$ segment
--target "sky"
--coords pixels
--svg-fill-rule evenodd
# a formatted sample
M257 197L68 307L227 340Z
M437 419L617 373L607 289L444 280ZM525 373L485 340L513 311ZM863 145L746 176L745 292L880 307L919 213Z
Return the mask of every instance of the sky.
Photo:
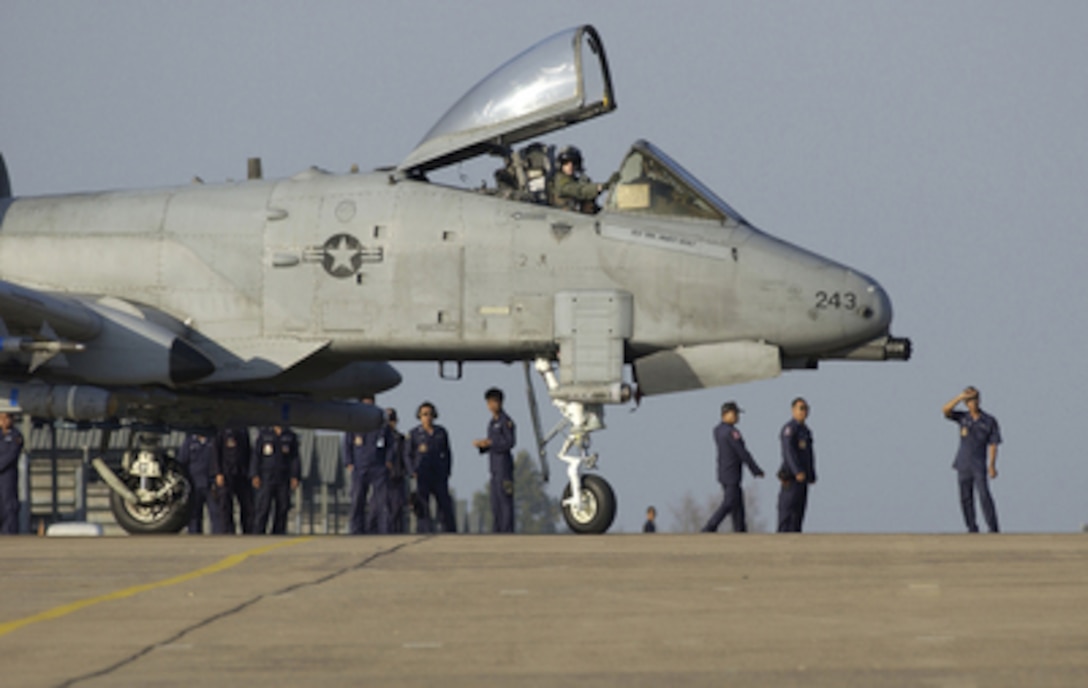
M609 407L606 431L593 436L601 471L619 494L618 532L639 530L647 504L657 506L662 528L670 529L669 509L689 493L700 501L717 492L711 436L721 402L736 398L747 411L740 424L752 453L771 475L780 463L776 436L797 394L810 400L819 478L810 495L806 530L818 532L958 532L963 529L952 462L959 436L939 409L968 383L981 388L984 408L998 417L1005 438L993 489L1004 531L1074 531L1088 520L1088 472L1079 406L1088 382L1088 269L1088 41L1088 4L1080 2L569 2L538 4L499 2L73 2L5 0L0 5L0 142L17 196L181 184L198 174L207 182L244 177L246 157L262 156L266 177L288 176L313 165L344 172L355 162L365 169L398 163L460 95L500 63L555 31L590 22L601 32L611 65L618 111L554 135L548 141L581 146L591 175L606 178L634 140L644 137L661 147L763 230L859 269L881 281L896 307L893 332L914 339L915 358L908 363L837 363L763 382L647 399L639 408ZM488 422L481 393L492 384L505 387L523 448L532 444L521 366L469 364L461 381L441 381L433 364L400 364L405 382L378 402L409 412L425 397L436 403L455 444L454 488L465 497L486 482L486 462L470 447ZM748 479L764 518L773 519L777 485ZM538 383L546 428L557 419ZM557 475L547 489L557 496L563 487Z

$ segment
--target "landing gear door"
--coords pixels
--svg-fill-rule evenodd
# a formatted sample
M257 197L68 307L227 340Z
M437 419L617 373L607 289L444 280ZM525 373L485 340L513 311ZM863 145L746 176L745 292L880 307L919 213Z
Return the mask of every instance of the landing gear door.
M606 290L561 291L555 295L555 333L559 348L559 384L561 397L601 403L618 403L623 401L623 374L625 342L633 336L633 297L629 292Z

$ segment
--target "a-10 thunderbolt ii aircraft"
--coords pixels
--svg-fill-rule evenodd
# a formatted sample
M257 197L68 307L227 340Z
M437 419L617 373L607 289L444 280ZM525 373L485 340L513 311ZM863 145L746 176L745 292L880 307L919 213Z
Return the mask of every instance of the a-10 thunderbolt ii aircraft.
M112 427L127 423L142 430L117 475L100 460L94 465L114 490L114 514L129 532L175 532L187 519L189 486L184 475L157 443L155 431L269 424L365 431L382 422L379 410L353 400L397 386L401 377L387 361L436 361L452 377L469 361L521 362L541 373L563 420L544 438L531 402L539 449L560 432L566 436L558 457L566 464L565 519L574 532L604 533L615 518L615 497L588 450L590 433L603 428L603 406L649 396L775 377L787 369L813 369L822 361L908 359L910 341L891 337L892 304L879 283L857 271L775 238L757 229L656 146L638 140L622 161L598 212L580 212L549 204L554 147L525 142L617 108L604 47L592 26L581 26L549 37L495 70L456 103L399 166L365 174L333 174L314 168L288 179L25 198L12 197L6 171L0 174L0 314L4 335L0 359L0 393L28 414ZM486 154L503 158L495 188L457 189L427 180L433 171Z

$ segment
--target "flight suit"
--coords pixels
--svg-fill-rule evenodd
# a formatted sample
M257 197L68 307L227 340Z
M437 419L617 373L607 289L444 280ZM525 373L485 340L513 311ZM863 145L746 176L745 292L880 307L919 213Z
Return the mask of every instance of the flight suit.
M389 531L387 500L389 476L388 463L393 443L393 430L384 424L380 429L364 433L348 432L344 434L342 452L344 464L351 467L351 507L349 523L351 534L377 533L386 535ZM370 495L368 511L368 492Z
M747 449L741 434L734 425L722 422L714 428L713 436L717 451L717 478L723 489L723 501L704 527L702 532L716 532L721 523L727 515L732 514L732 520L735 532L747 532L747 525L742 487L742 466L747 465L754 476L762 476L763 472Z
M515 520L514 505L514 475L512 451L516 443L516 427L511 418L504 412L500 412L499 417L493 417L488 426L487 437L491 444L485 451L489 454L490 468L490 501L493 518L493 531L497 533L513 533Z
M223 531L221 524L221 511L218 492L214 483L215 476L220 472L216 444L211 437L187 433L178 452L178 462L188 477L191 485L190 502L190 519L187 530L191 534L199 534L203 532L203 516L206 505L212 522L212 533L219 533Z
M975 508L974 493L977 491L984 515L990 532L999 532L995 503L990 491L987 461L987 450L990 445L999 445L1002 441L999 425L994 417L980 410L980 415L977 420L973 419L970 413L965 411L953 411L948 420L959 424L961 440L953 466L957 471L962 512L969 532L979 532Z
M24 447L24 439L20 431L13 427L0 435L0 534L17 534L19 527L18 470L19 460Z
M406 511L408 496L407 476L412 472L407 462L406 452L407 446L405 436L393 429L392 434L392 443L387 454L387 459L391 467L389 474L389 485L387 491L387 508L389 523L389 532L397 534L406 532Z
M254 514L255 507L253 490L249 474L249 467L251 456L251 442L248 428L239 427L235 428L225 428L218 434L217 445L220 471L226 483L219 490L220 523L224 533L232 534L236 532L234 517L234 501L238 501L240 525L242 533L249 534L253 532Z
M600 193L598 185L590 180L588 176L580 174L572 176L559 171L555 176L553 182L555 206L575 211L584 211L586 204L594 202Z
M808 485L816 482L813 443L811 431L807 425L792 419L782 429L780 435L783 464L777 474L782 484L778 502L778 532L802 532L803 522L807 505ZM805 473L805 482L798 482L795 476L800 473Z
M272 534L286 534L287 515L290 508L291 491L290 482L301 478L301 463L297 435L286 427L278 436L272 428L261 428L251 450L250 478L259 477L261 482L256 496L256 517L253 529L254 533L262 534L266 532L269 516L273 517Z
M434 496L439 510L437 516L445 532L455 533L457 529L448 483L452 468L452 455L449 444L448 434L443 426L434 425L430 434L422 426L418 426L410 432L408 452L410 464L417 477L417 490L419 498L425 506L424 515L418 519L418 532L435 532L435 525L430 513L430 496Z

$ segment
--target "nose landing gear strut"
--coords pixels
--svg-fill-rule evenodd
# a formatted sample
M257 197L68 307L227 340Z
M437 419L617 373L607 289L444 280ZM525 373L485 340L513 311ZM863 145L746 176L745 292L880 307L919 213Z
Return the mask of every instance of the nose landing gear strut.
M558 454L558 459L566 464L568 481L561 504L564 518L569 528L578 534L598 534L606 532L612 524L616 514L617 500L609 483L600 476L592 474L583 475L583 471L596 470L598 455L589 453L591 433L603 429L604 405L561 399L553 395L560 388L550 360L539 358L534 363L535 370L543 377L553 401L563 418L546 436L542 434L529 371L529 363L525 363L530 403L542 466L542 473L547 480L548 473L545 457L545 446L560 432L566 431L566 437Z

